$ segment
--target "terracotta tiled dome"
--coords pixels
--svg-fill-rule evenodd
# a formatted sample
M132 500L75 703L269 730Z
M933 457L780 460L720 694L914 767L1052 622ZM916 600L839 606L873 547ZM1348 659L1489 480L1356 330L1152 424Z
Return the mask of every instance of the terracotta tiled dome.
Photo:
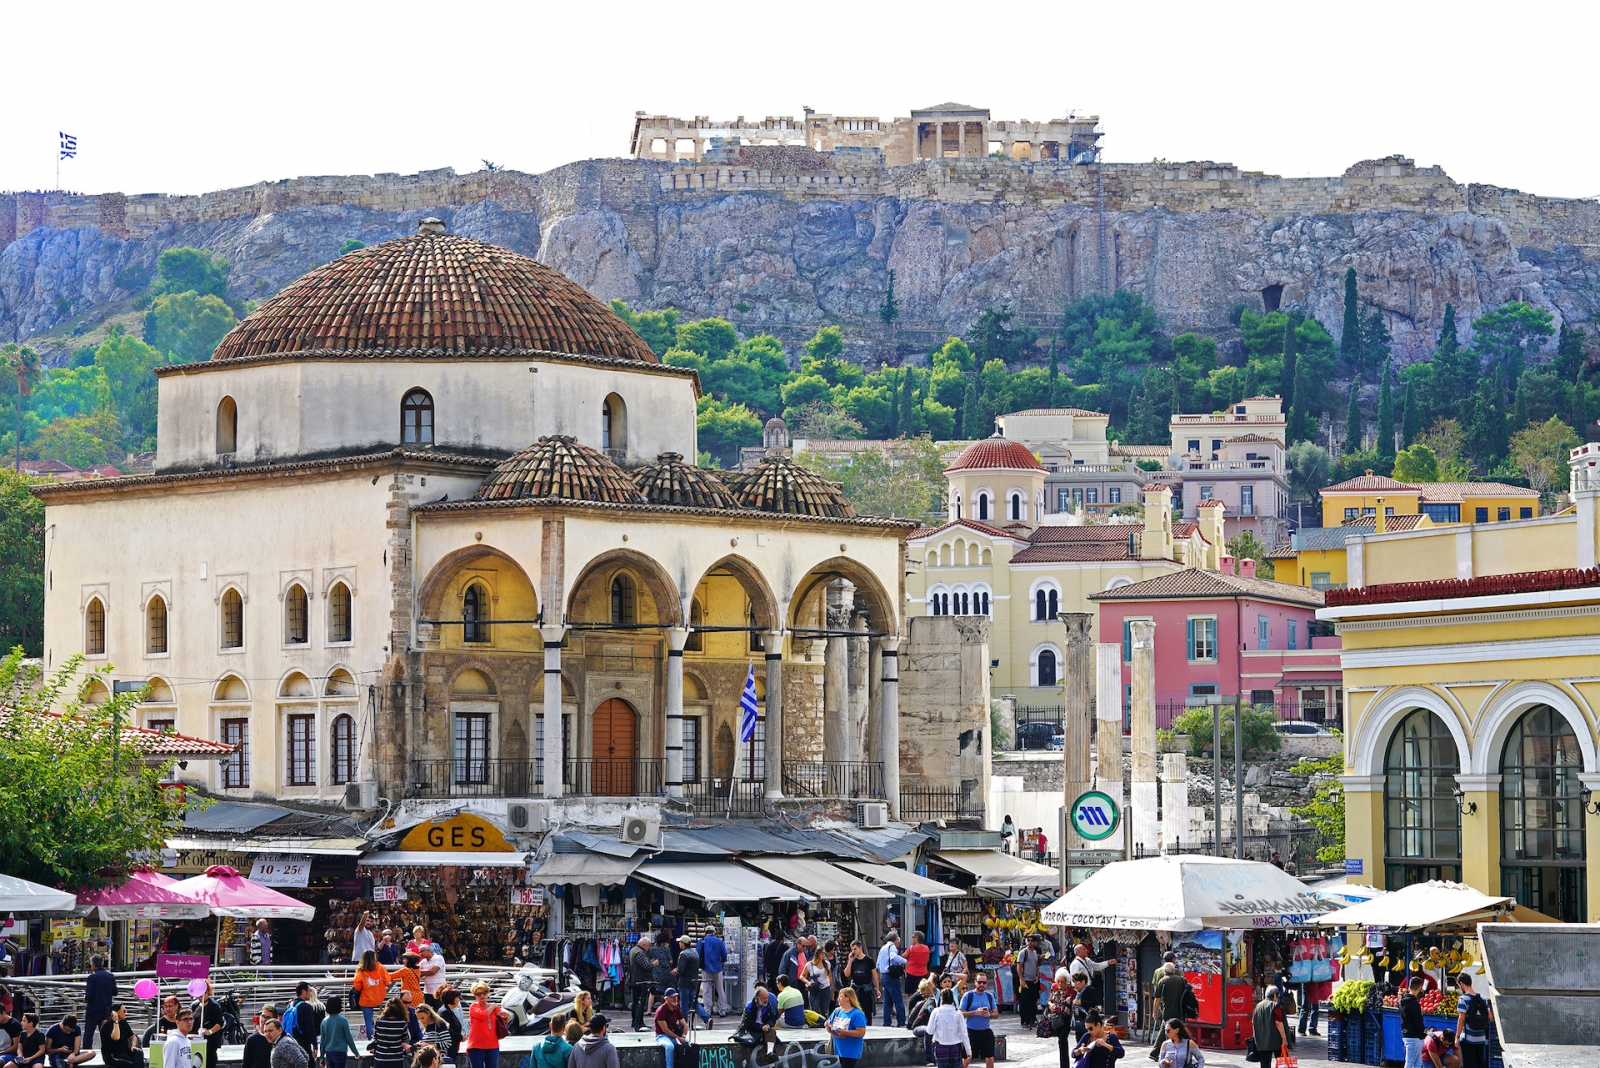
M306 274L266 302L225 337L213 354L214 361L269 354L310 353L325 350L358 351L371 356L424 352L467 355L522 350L539 350L659 361L642 339L605 305L561 273L530 258L476 240L445 234L437 220L426 220L417 235L350 252Z
M777 451L753 470L745 474L731 490L741 507L776 513L847 518L856 516L855 510L838 485L795 463Z
M478 501L558 498L626 504L643 503L643 498L626 472L598 451L576 443L571 435L540 437L538 442L499 464L483 482L473 497Z
M1007 469L1044 470L1043 466L1028 447L1019 441L1009 440L997 435L975 443L964 450L946 472L977 469Z
M633 472L634 481L646 500L651 504L720 508L737 508L735 499L716 473L685 463L682 454L669 452L658 455L655 463L640 468Z

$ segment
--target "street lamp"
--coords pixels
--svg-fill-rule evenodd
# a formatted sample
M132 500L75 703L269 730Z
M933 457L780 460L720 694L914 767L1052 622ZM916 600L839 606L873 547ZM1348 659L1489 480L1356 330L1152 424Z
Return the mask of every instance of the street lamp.
M1470 815L1475 814L1477 807L1476 802L1470 802L1464 801L1465 793L1463 789L1458 785L1454 792L1453 797L1459 812L1463 815Z

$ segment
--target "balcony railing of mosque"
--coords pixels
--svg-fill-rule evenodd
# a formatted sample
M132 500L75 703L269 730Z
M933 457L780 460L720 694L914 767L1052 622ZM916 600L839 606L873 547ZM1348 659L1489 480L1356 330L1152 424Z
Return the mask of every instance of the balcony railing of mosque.
M696 815L709 816L763 816L764 781L743 778L722 778L706 776L697 781L683 783L683 798L691 804Z
M899 818L906 822L981 815L981 809L971 802L966 792L960 787L906 787L901 789Z
M459 758L411 761L406 795L413 798L448 797L536 797L544 795L543 760L472 758ZM570 759L564 763L563 794L570 796L659 796L664 793L664 760L657 758Z
M817 763L785 763L783 770L783 791L789 797L841 798L856 799L884 799L883 766L881 762L821 762Z

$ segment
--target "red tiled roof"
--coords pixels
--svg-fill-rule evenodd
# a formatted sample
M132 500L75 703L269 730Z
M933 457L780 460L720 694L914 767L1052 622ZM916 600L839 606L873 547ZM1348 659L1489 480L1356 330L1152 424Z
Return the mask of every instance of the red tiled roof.
M1573 569L1520 573L1470 578L1383 584L1351 589L1326 591L1328 607L1513 594L1556 591L1600 586L1600 567L1584 570Z
M1529 488L1494 482L1441 482L1418 484L1422 501L1430 503L1459 503L1470 497L1505 497L1538 498L1538 492Z
M795 463L774 449L763 462L731 484L729 489L739 506L765 512L843 518L854 518L857 513L839 485Z
M1172 451L1170 445L1147 445L1125 444L1113 442L1109 448L1111 454L1142 458L1163 460L1170 455Z
M1276 444L1282 444L1280 440L1273 437L1252 433L1235 437L1231 437L1224 440L1226 444L1231 444L1241 442L1266 442Z
M217 361L265 355L340 350L414 351L439 349L461 356L523 349L630 358L653 364L660 362L641 337L604 304L560 272L509 250L459 236L427 231L349 253L311 271L262 304L222 340L211 358Z
M1324 607L1324 598L1321 592L1306 587L1198 568L1190 568L1090 595L1090 600L1135 600L1233 597L1239 595L1312 607Z
M1045 470L1031 450L1021 442L995 436L977 442L963 451L954 463L945 470L946 474L963 470L996 469Z
M600 452L578 443L569 435L540 436L538 441L497 465L474 493L474 501L561 498L586 501L605 501L615 503L644 503L645 499L638 488L624 471Z
M1064 408L1036 408L1007 413L1005 415L1036 416L1067 415L1078 417L1094 417L1110 419L1108 414L1074 407Z
M1029 539L1030 544L1011 558L1012 564L1124 560L1134 558L1133 537L1143 530L1137 523L1076 526L1044 526L1037 529Z
M1421 488L1415 484L1401 482L1387 476L1372 474L1366 474L1323 488L1319 492L1325 495L1330 493L1375 491L1380 490L1409 491L1417 491Z
M991 537L1020 541L1025 540L1010 532L980 521L963 518L954 520L936 528L920 528L908 535L908 541L929 537L956 526L968 528Z
M121 730L121 737L124 744L136 747L148 757L191 757L224 756L233 752L238 748L236 744L229 744L177 733L129 725L124 725ZM48 712L44 715L52 719L64 718L60 713Z

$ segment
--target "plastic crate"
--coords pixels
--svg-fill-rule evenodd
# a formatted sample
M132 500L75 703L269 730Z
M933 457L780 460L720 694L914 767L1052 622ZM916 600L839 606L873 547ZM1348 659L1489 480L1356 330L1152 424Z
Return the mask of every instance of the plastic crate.
M1380 1066L1385 1063L1384 1048L1384 1032L1381 1015L1370 1011L1363 1014L1360 1041L1360 1058L1352 1056L1351 1060L1370 1066Z
M1344 1046L1345 1021L1341 1018L1330 1015L1326 1019L1326 1044L1327 1060L1342 1062L1347 1061L1347 1056Z

